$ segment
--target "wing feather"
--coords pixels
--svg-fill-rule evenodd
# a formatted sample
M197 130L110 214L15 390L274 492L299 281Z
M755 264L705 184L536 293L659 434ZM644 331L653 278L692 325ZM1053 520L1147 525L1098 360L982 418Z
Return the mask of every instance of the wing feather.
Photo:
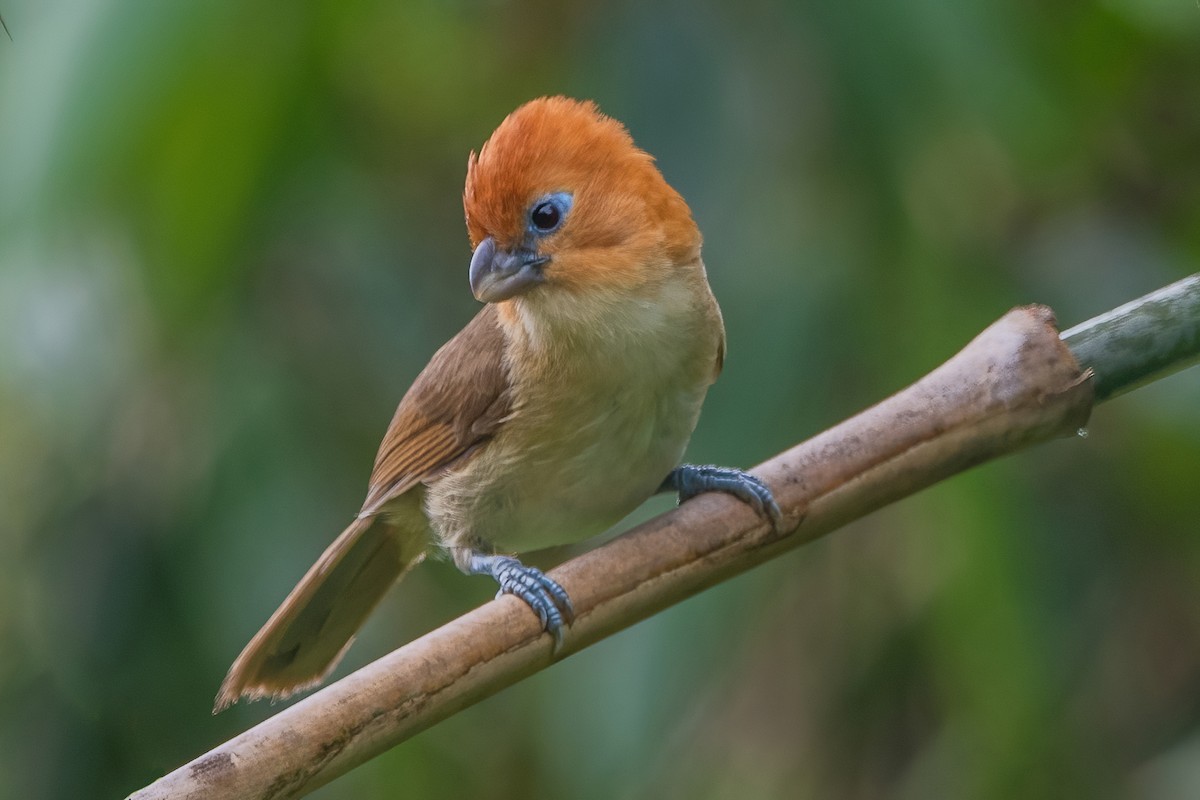
M464 329L437 352L401 401L378 452L361 515L375 514L390 501L418 484L435 476L448 465L476 452L480 446L493 436L511 409L511 395L504 355L505 340L494 305L486 305Z

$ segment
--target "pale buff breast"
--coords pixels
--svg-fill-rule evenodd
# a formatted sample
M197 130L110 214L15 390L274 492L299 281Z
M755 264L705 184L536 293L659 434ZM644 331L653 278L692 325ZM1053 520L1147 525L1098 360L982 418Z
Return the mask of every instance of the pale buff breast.
M513 359L512 374L517 401L510 418L480 455L432 483L425 504L441 540L449 546L492 546L503 552L521 552L584 539L608 529L650 496L679 461L696 424L723 339L719 316L705 283L667 284L640 302L626 302L572 312L569 324L529 309L519 330L513 332L512 346L523 356ZM592 315L579 325L583 313Z

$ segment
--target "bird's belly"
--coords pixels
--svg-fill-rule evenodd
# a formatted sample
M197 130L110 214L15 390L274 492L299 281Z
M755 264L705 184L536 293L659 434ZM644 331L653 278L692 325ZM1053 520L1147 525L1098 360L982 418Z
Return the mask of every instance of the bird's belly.
M520 552L586 539L608 529L655 492L668 473L678 464L696 422L706 387L651 394L618 391L570 409L558 404L553 413L521 415L506 424L506 430L464 468L433 486L428 500L431 517L448 546L492 546L501 551Z

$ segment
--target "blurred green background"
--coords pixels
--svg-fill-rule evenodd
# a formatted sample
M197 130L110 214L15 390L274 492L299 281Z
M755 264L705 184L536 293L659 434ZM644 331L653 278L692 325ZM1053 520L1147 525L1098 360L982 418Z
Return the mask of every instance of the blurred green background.
M592 98L624 123L690 203L706 237L705 260L728 324L729 356L689 451L690 461L752 465L918 378L1013 304L1048 302L1067 326L1200 268L1200 9L1193 0L822 2L345 2L0 0L13 40L0 37L0 799L121 797L273 712L265 703L210 716L211 701L230 661L360 504L376 446L398 399L433 351L473 315L460 196L467 156L518 103L547 92ZM1192 369L1097 409L1087 439L1063 440L972 471L639 625L453 718L319 791L314 797L829 798L1200 797L1200 370ZM489 598L495 587L431 562L406 579L373 619L339 671L340 675ZM641 517L671 505L658 497Z

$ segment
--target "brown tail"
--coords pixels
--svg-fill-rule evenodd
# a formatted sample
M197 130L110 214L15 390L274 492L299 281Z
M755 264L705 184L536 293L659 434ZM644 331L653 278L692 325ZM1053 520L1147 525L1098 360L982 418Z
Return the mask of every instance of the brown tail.
M359 628L393 583L423 558L427 540L423 515L417 515L410 525L374 516L356 519L328 548L234 661L215 699L214 713L220 712L241 698L281 698L319 684L341 659Z

